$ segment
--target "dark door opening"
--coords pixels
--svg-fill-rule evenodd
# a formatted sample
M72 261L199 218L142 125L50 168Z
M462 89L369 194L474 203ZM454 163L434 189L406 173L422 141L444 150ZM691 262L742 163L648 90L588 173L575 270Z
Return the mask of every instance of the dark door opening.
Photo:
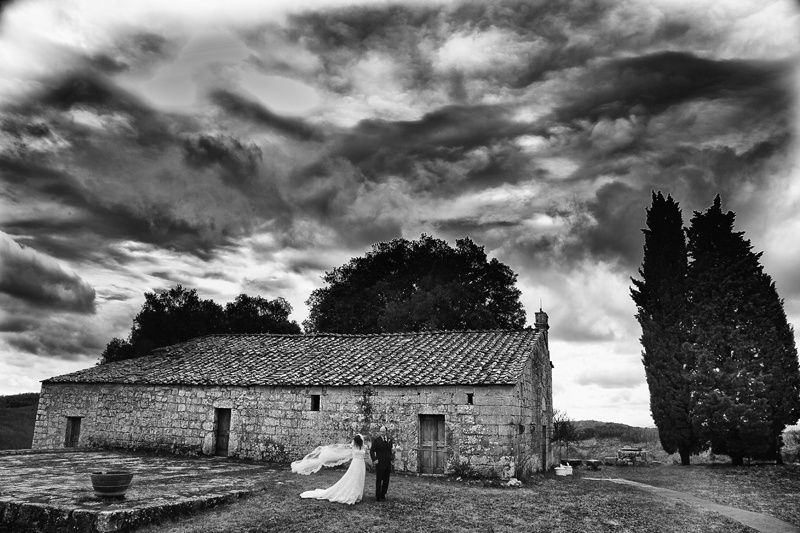
M78 446L80 435L81 417L67 417L67 420L64 447L73 448Z
M444 415L420 415L420 424L419 469L421 473L430 473L443 474L445 469L447 458L447 451L444 418Z
M215 409L215 426L216 430L215 443L215 456L228 456L228 450L230 429L231 409L217 408L219 409Z

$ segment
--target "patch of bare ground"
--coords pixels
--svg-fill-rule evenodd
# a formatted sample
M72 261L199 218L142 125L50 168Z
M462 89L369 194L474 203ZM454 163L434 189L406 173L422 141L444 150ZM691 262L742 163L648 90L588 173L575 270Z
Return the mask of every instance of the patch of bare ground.
M308 477L288 475L276 477L266 489L244 500L176 520L151 526L140 531L151 532L289 532L402 532L406 531L453 532L491 531L496 532L616 532L659 533L726 532L741 533L754 531L725 517L684 504L661 501L649 493L625 486L587 482L576 476L569 478L544 477L536 479L520 488L506 488L487 486L481 482L397 475L392 478L387 502L375 502L373 494L374 475L368 474L364 501L353 506L298 498L301 491L332 485L341 475L342 471L332 470L318 473Z
M770 515L800 527L800 465L771 465L763 464L743 466L713 464L682 466L678 465L630 466L605 467L600 471L585 474L595 477L621 478L687 493L720 504Z

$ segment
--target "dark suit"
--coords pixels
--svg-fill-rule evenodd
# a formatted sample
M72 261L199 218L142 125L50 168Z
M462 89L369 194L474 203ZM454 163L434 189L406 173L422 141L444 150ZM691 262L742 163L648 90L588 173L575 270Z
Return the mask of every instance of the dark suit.
M375 466L376 474L376 500L384 500L388 488L391 471L391 465L393 458L392 446L394 442L389 438L385 440L379 436L372 441L370 449L370 456L373 463L378 462Z

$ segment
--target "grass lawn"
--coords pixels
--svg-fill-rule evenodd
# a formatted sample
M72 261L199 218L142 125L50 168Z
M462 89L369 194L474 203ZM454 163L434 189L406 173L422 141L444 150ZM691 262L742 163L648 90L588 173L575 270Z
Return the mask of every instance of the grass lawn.
M734 467L729 465L715 464L711 465L693 465L685 467L678 465L623 467L605 467L599 472L586 473L594 477L614 477L627 479L684 492L718 503L746 510L768 514L794 524L800 526L800 465L782 465L766 464Z
M579 476L563 478L549 476L536 479L521 488L486 487L482 483L400 475L392 476L387 502L374 502L374 474L367 473L365 501L353 506L298 498L301 491L331 485L342 475L343 469L316 473L308 477L282 473L270 480L266 490L241 501L171 522L155 525L141 530L151 532L277 531L320 532L386 532L425 531L429 533L479 531L508 532L528 531L533 532L681 532L753 532L749 528L714 513L696 509L685 504L660 501L648 493L630 487L581 480Z

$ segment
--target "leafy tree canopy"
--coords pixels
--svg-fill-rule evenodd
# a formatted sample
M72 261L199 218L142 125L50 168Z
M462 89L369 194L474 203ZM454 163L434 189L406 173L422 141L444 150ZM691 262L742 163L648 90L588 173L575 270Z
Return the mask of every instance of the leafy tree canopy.
M398 239L373 245L372 250L325 274L323 278L327 285L313 291L307 302L311 313L304 325L308 332L364 333L406 331L484 329L522 329L527 316L519 300L520 292L515 286L517 276L509 267L495 259L488 260L483 248L468 238L457 240L454 248L444 241L424 234L417 240Z
M128 340L115 338L110 341L101 355L100 364L146 355L156 348L182 342L198 336L214 333L301 333L298 324L288 318L292 310L290 304L282 298L272 300L241 294L224 308L211 300L201 300L194 289L187 289L179 285L168 290L145 293L145 302L134 320Z
M233 302L227 304L225 308L225 331L229 333L281 333L296 334L301 332L298 323L288 320L293 308L284 298L277 298L271 301L258 296L254 297L241 293Z
M579 433L575 423L568 415L566 412L555 410L553 414L553 432L551 438L551 442L556 442L566 446L579 440Z

